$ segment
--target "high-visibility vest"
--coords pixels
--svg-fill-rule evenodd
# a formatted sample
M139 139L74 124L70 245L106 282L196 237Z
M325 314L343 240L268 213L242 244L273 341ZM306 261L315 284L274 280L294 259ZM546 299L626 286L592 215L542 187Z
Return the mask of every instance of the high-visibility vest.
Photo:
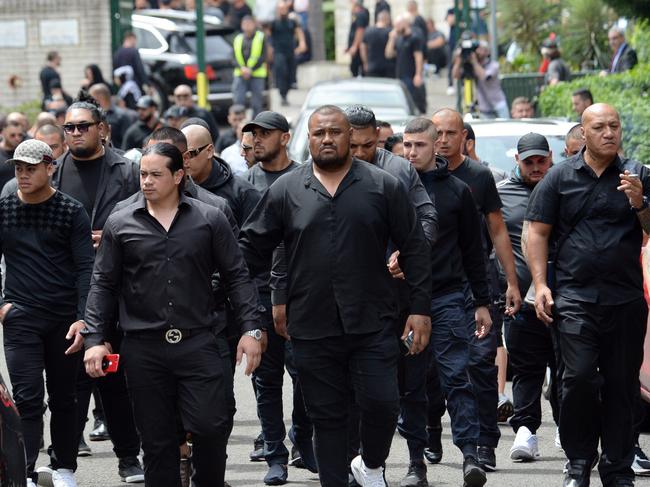
M256 65L260 57L263 55L264 33L260 31L257 31L254 36L252 42L250 55L246 63L244 60L243 53L243 44L244 34L241 33L236 36L233 43L234 54L238 65L234 70L234 76L241 76L241 66L252 68ZM267 78L267 66L265 62L260 67L252 71L252 77L259 78Z

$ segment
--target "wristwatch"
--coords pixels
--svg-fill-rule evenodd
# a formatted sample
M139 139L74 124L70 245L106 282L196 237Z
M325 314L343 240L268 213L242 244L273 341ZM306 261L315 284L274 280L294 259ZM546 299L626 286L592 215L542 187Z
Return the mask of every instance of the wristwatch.
M637 208L633 207L633 208L636 212L640 212L646 209L650 206L650 201L648 197L644 196L643 197L642 203L641 207Z
M261 341L262 337L262 330L258 329L254 329L249 331L248 331L243 334L244 336L248 336L253 337L256 341Z

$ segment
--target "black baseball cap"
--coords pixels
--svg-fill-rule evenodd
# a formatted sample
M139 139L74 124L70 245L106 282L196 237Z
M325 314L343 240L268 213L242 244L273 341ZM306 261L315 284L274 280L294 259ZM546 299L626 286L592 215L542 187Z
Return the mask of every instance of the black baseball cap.
M252 121L248 123L242 128L242 132L250 132L256 127L260 127L269 130L280 130L283 132L289 132L289 124L286 118L282 115L276 112L270 111L262 111Z
M144 95L139 98L136 104L136 108L143 108L158 107L158 105L154 99L150 96L148 95Z
M531 132L521 137L517 144L517 149L519 160L524 160L532 156L537 155L547 157L550 155L550 150L548 142L546 138L539 134Z

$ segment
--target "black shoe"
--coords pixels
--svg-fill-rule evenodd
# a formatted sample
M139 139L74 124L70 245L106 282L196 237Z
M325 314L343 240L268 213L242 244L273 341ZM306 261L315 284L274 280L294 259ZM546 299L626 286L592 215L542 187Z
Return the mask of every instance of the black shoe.
M563 487L588 487L590 483L590 475L593 461L585 460L569 460L567 467L567 472L564 479Z
M440 463L442 459L443 454L443 450L441 440L442 427L435 428L431 428L427 427L428 442L428 446L424 451L424 456L429 463L434 464Z
M89 435L90 441L103 441L110 440L110 436L104 422L98 421L100 422L96 422L95 428L93 430Z
M483 446L478 446L478 462L482 469L487 472L492 472L496 471L496 464L495 449L491 447Z
M264 478L264 483L267 485L283 485L287 482L288 472L287 465L277 464L269 465L269 469L267 473Z
M625 477L627 478L617 478L614 485L617 487L634 487L634 483L633 479L629 478Z
M264 442L261 432L254 441L254 447L253 451L249 455L250 461L259 462L265 460L264 451Z
M428 487L428 481L426 475L427 470L424 462L420 461L415 462L411 461L406 475L400 482L400 487Z
M311 438L299 440L296 436L293 427L289 429L288 435L293 445L291 455L291 460L288 464L298 468L303 468L308 470L312 473L318 473L318 469L312 442Z
M80 439L78 447L78 452L77 456L80 457L87 457L92 455L92 451L90 447L87 444L82 436Z
M291 451L291 457L288 463L289 465L297 468L304 469L306 468L302 459L302 457L298 449L294 446L292 446Z
M122 481L126 483L144 483L145 478L143 469L138 458L134 456L135 457L128 457L120 458L118 464L118 473Z
M281 102L281 106L285 107L288 106L289 106L289 102L288 102L287 98L282 98Z
M463 487L481 487L485 484L487 479L485 471L480 466L478 461L473 457L465 457L463 464Z
M424 452L424 456L429 463L433 464L437 464L441 462L443 454L442 451L434 451L429 448L425 448Z

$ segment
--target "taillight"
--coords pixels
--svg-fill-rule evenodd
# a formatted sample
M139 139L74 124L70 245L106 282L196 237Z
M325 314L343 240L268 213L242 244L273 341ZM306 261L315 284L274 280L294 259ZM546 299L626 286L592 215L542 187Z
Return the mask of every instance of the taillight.
M196 80L199 71L198 66L199 65L193 64L191 65L184 65L184 71L185 77L189 80ZM206 75L208 80L216 80L216 74L212 66L208 65L206 68Z

